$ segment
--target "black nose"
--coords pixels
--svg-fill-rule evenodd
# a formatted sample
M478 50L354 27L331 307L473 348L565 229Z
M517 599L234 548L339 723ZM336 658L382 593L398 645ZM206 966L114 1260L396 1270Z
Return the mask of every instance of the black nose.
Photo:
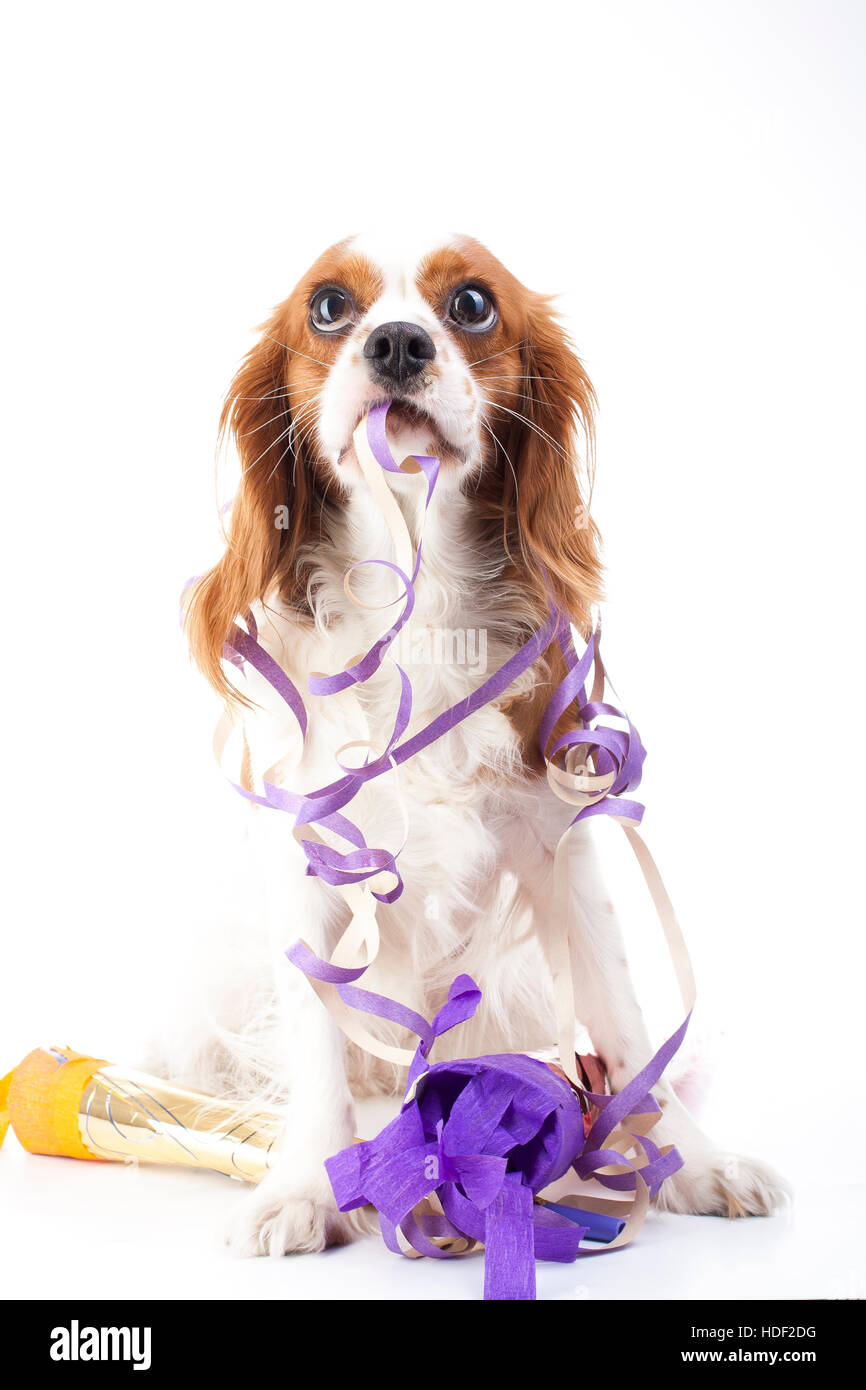
M395 382L401 383L418 374L428 362L434 359L436 352L435 345L427 332L421 326L409 322L395 321L377 327L369 336L363 350L365 356L379 376Z

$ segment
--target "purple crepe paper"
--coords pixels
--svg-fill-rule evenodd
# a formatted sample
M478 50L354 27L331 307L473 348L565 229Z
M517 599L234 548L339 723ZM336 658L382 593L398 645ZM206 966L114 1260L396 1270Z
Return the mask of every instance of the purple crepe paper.
M535 1259L571 1262L577 1258L583 1238L613 1240L623 1223L585 1213L534 1202L534 1195L574 1168L583 1175L592 1173L609 1186L635 1188L636 1174L607 1175L595 1173L602 1165L628 1163L620 1152L592 1147L610 1134L613 1114L623 1120L658 1108L649 1093L684 1035L685 1023L619 1096L590 1096L602 1112L586 1137L580 1100L568 1082L542 1062L521 1054L499 1054L429 1065L428 1054L435 1038L475 1014L481 995L471 976L458 976L432 1024L397 1003L353 986L362 971L331 966L299 943L287 954L301 969L336 984L343 999L353 1007L411 1028L421 1038L409 1075L409 1090L401 1113L372 1140L355 1143L325 1161L339 1209L347 1211L369 1203L376 1207L385 1244L396 1253L404 1254L397 1233L419 1254L446 1259L459 1252L437 1246L434 1237L462 1237L485 1244L485 1300L529 1300L535 1297ZM683 1162L675 1149L663 1157L644 1135L640 1139L650 1161L639 1171L652 1192ZM418 1203L435 1192L444 1214L415 1213Z

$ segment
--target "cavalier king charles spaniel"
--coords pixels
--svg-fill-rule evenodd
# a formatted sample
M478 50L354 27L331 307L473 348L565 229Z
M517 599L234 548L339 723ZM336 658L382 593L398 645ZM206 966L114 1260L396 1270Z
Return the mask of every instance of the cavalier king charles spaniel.
M186 624L195 660L244 722L245 779L278 760L285 786L300 793L337 777L334 753L353 739L386 745L395 708L395 676L386 661L371 679L324 699L310 698L307 740L254 672L239 682L222 654L238 614L254 613L261 642L304 692L309 673L339 671L381 635L383 609L396 598L392 571L371 565L353 573L353 591L367 607L348 602L342 579L353 562L391 556L392 539L354 457L353 430L371 406L390 400L387 428L393 455L436 454L442 469L425 527L416 606L399 655L414 688L413 730L424 726L494 672L545 621L549 592L585 638L603 587L598 533L588 511L594 388L544 296L528 290L479 242L460 235L401 254L356 236L325 251L271 316L232 383L221 422L237 446L242 471L222 559L195 585ZM536 744L540 715L561 672L553 649L497 701L483 708L401 768L364 787L350 811L371 844L396 847L409 831L399 862L406 890L377 911L383 945L363 984L431 1017L457 971L471 973L484 992L475 1020L437 1043L437 1058L540 1049L551 1043L554 1029L547 937L554 848L574 812L550 791ZM285 950L300 936L327 958L349 915L340 893L309 875L288 815L251 807L250 919L236 948L223 951L224 978L209 1027L192 1028L166 1064L188 1081L284 1105L285 1130L274 1167L236 1209L231 1239L246 1254L317 1250L368 1228L369 1211L338 1213L322 1162L354 1138L356 1097L399 1090L405 1074L349 1044ZM652 1051L627 967L620 925L600 872L590 819L572 853L574 987L578 1013L616 1091L644 1066ZM666 1210L725 1215L768 1214L784 1197L784 1183L764 1165L720 1151L703 1135L667 1083L660 1084L659 1143L676 1143L686 1163L657 1198ZM387 479L414 537L423 517L417 484L391 473Z

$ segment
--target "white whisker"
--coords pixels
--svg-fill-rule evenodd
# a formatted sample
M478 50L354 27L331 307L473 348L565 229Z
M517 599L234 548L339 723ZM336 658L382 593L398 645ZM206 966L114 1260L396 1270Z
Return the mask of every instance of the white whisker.
M272 448L291 432L292 427L291 423L272 441L252 463L242 470L242 477L251 471Z
M238 435L238 438L246 438L266 427L273 424L279 419L291 414L290 409L287 409L270 418L259 425L248 431L243 432Z
M516 419L522 422L535 432L541 438L548 443L553 450L568 463L572 462L568 455L551 435L519 412L515 411L500 402L494 402L483 396L485 403L496 409L500 409L511 415Z
M326 368L332 365L326 361L302 352L283 343L273 337L269 333L264 333L263 336L276 345L287 351L291 352Z
M507 451L501 441L486 421L481 420L482 427L484 428L494 441L495 445L501 450L507 462L512 473L515 487L515 500L519 495L519 488L517 474L513 463Z
M525 339L508 345L499 351L481 359L477 359L471 363L471 367L476 367L501 355L524 345L526 341Z

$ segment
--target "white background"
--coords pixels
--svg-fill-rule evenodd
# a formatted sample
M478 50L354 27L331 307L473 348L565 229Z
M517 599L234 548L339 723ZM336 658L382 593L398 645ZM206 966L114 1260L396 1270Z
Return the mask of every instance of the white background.
M211 705L189 667L175 619L180 585L217 555L212 458L220 399L253 329L327 243L375 223L443 224L482 238L530 287L556 292L601 399L596 507L608 560L607 663L648 747L646 830L689 935L701 992L693 1046L714 1082L703 1116L722 1142L770 1157L799 1185L801 1225L656 1222L646 1244L545 1286L558 1297L579 1281L604 1294L675 1296L690 1256L704 1272L692 1292L864 1293L866 1278L851 1226L860 1166L863 822L862 639L864 292L864 4L791 0L715 3L417 4L20 5L6 16L3 67L3 579L4 936L0 1071L52 1040L129 1061L162 1006L160 946L207 924L222 902L237 813L209 755ZM171 1272L149 1216L203 1202L214 1251L226 1187L185 1173L140 1176L150 1207L85 1165L24 1158L11 1143L0 1159L9 1292L298 1293L320 1265L341 1297L408 1289L373 1248L249 1275L174 1226ZM608 845L620 892L634 901L631 936L656 1035L677 1021L651 916L635 893L624 849ZM85 1182L88 1208L122 1224L111 1272L89 1225L90 1266L59 1215ZM476 1292L476 1275L414 1272L421 1297ZM842 1231L842 1249L815 1254L821 1231Z

